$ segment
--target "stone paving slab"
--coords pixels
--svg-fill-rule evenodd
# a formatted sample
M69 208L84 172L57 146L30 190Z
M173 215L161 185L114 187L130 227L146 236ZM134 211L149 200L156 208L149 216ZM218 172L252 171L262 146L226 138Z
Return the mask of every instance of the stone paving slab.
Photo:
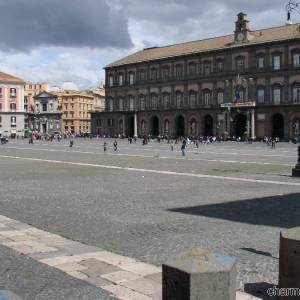
M140 300L161 299L161 268L127 257L67 239L55 234L44 231L0 215L0 228L10 224L11 230L0 231L0 244L13 249L51 267L58 269L75 278L83 280L108 292L119 299L130 300ZM259 299L249 295L237 292L237 300L252 300Z

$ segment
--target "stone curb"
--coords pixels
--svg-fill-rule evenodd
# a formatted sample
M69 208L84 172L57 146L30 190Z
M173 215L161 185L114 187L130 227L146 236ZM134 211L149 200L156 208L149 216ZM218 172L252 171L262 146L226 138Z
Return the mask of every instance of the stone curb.
M0 215L0 244L16 251L21 254L27 255L36 260L47 265L58 269L73 277L80 279L109 292L114 296L123 300L142 300L161 299L162 290L161 279L161 268L127 257L110 252L96 247L90 246L64 238L58 235L44 231L15 220ZM237 292L237 300L253 300L260 299L241 292Z

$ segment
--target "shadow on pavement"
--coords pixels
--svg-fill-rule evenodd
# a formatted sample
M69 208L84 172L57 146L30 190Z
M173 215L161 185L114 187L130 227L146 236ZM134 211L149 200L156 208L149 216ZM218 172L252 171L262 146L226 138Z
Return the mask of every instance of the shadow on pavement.
M272 297L267 294L268 289L272 289L274 286L274 285L264 282L259 282L257 283L246 283L244 286L244 288L245 292L249 294L264 300L274 300L278 298L276 297Z
M173 208L168 210L168 211L199 216L227 220L235 222L278 227L285 228L290 228L300 226L300 193L293 193L291 194L274 196L261 198L242 200L216 204L189 207Z

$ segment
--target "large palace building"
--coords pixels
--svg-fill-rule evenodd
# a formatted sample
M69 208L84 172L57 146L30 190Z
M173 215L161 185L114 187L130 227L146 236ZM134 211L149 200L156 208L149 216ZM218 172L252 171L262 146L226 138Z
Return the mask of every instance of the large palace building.
M256 138L271 136L287 140L298 134L300 125L300 24L289 25L253 31L250 30L246 14L240 13L236 22L234 34L197 41L162 47L147 48L106 66L106 103L105 112L92 113L92 129L94 134L136 136L151 135L188 136L192 137L207 136L228 136Z

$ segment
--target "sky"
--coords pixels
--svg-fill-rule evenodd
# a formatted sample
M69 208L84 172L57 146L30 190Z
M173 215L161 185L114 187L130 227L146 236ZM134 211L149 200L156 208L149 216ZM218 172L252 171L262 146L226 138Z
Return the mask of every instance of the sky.
M284 25L286 21L285 6L289 0L250 0L152 0L0 0L0 70L18 76L27 81L36 82L47 82L52 86L60 86L65 82L73 82L81 89L95 87L104 82L104 67L110 63L136 51L140 50L146 47L166 45L228 34L233 33L236 16L240 11L247 13L251 30ZM292 17L294 23L300 22L300 16L295 12Z

